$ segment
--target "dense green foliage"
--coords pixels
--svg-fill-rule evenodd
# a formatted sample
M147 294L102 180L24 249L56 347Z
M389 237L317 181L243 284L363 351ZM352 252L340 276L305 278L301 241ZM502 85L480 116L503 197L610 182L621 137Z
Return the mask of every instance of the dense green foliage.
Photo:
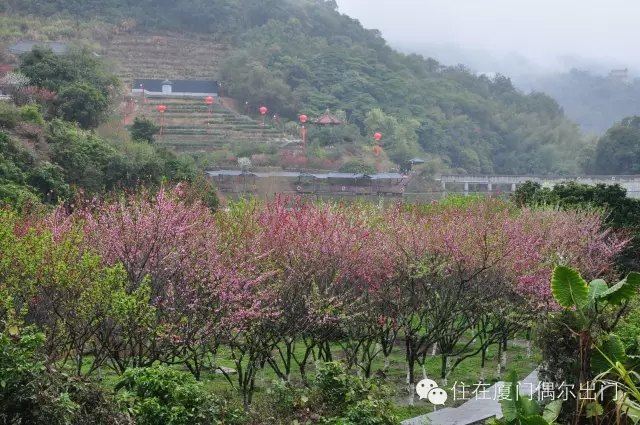
M636 116L632 116L624 119L612 127L599 139L595 153L594 164L594 168L596 172L604 174L640 174L640 117Z
M111 190L139 186L159 185L164 179L179 181L191 181L196 178L197 172L193 161L186 157L178 156L164 149L157 149L146 143L135 142L111 144L92 133L60 120L55 120L48 123L41 129L49 158L45 160L39 158L36 152L28 150L8 133L0 131L0 199L14 205L21 205L28 201L40 200L44 202L54 203L68 198L76 188L90 194L102 193Z
M493 79L476 76L466 69L444 67L436 61L415 55L405 56L391 49L377 31L364 29L357 21L338 12L336 1L310 0L238 0L156 2L123 0L75 2L65 1L9 0L9 9L17 13L47 14L57 12L83 17L93 16L97 13L113 21L132 19L141 27L212 32L232 42L234 47L222 67L220 75L233 96L252 105L267 104L272 112L294 120L300 111L315 116L327 108L344 111L349 122L357 125L360 138L369 142L371 129L366 115L378 107L388 117L392 128L386 148L392 160L400 164L413 152L442 158L445 165L460 171L491 173L563 173L580 171L589 153L576 126L566 120L560 107L548 96L538 93L525 95L515 89L508 78L500 76Z
M87 51L74 51L66 55L56 55L50 50L35 47L31 52L22 56L20 70L30 80L31 84L57 93L56 105L59 116L69 121L78 122L83 128L93 128L99 124L107 111L111 95L118 83L116 78L105 71L101 62Z
M616 333L625 345L625 349L629 354L636 355L640 355L640 300L635 300L631 301L629 308L629 314L621 320L616 329Z
M134 142L104 140L92 131L80 127L95 127L103 121L111 92L119 84L116 78L105 71L102 63L87 52L74 52L66 56L57 56L48 51L36 49L24 56L21 69L29 78L34 92L41 90L57 91L54 108L50 108L50 100L14 93L14 98L25 104L19 107L11 103L0 102L0 201L13 205L23 205L36 202L55 203L69 199L80 191L92 195L140 186L156 187L164 181L195 181L198 175L194 161L190 157L181 156L162 148L157 148L147 143L157 129L151 121L137 120L132 130ZM213 208L218 205L214 189L210 184L200 183L193 185L194 196L200 197Z
M318 423L340 425L391 425L397 423L397 419L393 414L388 390L374 381L368 379L362 380L348 373L340 363L333 362L320 365L315 378L309 387L297 388L285 383L276 384L272 392L274 397L269 412L270 416L267 422L277 424L300 423Z
M192 180L197 174L191 161L165 150L157 150L145 143L125 143L117 145L111 145L94 134L69 125L62 121L52 121L48 134L48 140L52 150L52 159L66 170L66 176L69 182L91 193L134 186L159 184L164 177L173 180Z
M21 331L16 327L0 334L0 424L66 425L71 424L101 424L106 425L127 423L124 416L118 412L114 404L101 389L78 379L71 378L64 374L45 367L45 357L39 352L44 342L44 335L31 328L26 328Z
M222 75L236 97L269 104L284 115L292 116L299 111L317 115L327 107L345 111L350 122L356 123L368 140L372 133L367 123L367 114L377 108L393 117L390 127L402 132L391 131L392 140L402 140L405 146L390 145L390 157L399 164L412 153L420 151L442 157L448 166L470 172L502 173L553 172L563 173L578 171L584 158L574 155L584 149L578 129L564 118L561 110L551 98L541 94L524 95L518 92L507 78L499 77L493 80L475 76L466 69L444 67L432 59L427 60L415 55L406 57L390 49L376 32L365 30L355 22L333 11L331 3L311 5L295 2L307 11L307 17L269 22L248 32L241 38L239 46L223 66Z
M132 140L139 141L144 141L150 143L154 142L154 137L159 131L159 126L155 124L155 122L151 120L146 117L136 117L133 123L130 128L130 132Z
M125 372L116 386L116 390L120 391L120 403L125 405L138 425L206 425L218 423L230 425L240 423L243 416L242 411L231 409L227 410L223 402L215 399L202 383L198 382L188 373L162 366L130 369Z
M28 201L34 201L39 197L42 201L55 202L59 199L68 196L70 192L68 184L65 182L62 168L47 161L37 161L33 154L27 150L5 133L0 131L0 199L9 203L21 205Z

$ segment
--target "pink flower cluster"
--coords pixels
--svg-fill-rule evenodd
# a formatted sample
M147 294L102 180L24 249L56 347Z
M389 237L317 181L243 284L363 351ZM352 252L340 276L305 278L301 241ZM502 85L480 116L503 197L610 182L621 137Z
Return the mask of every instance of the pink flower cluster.
M87 248L97 251L108 265L121 263L127 272L130 291L149 280L153 303L160 313L168 334L182 340L187 333L203 340L213 338L227 342L240 339L245 343L258 334L269 340L306 333L343 332L349 321L369 317L368 325L395 323L394 314L403 310L401 303L420 302L405 294L415 276L431 276L434 283L455 280L463 288L468 281L478 285L504 285L504 293L515 292L528 299L534 308L550 305L549 278L553 266L560 263L573 266L589 279L613 272L613 260L627 242L602 228L601 218L593 212L518 210L499 200L489 199L460 206L433 205L421 207L396 206L385 208L361 204L318 204L283 197L267 203L248 202L230 205L227 210L214 213L199 203L185 202L180 189L159 191L156 195L138 194L114 201L94 203L68 216L59 210L45 222L57 235L76 225L83 226Z

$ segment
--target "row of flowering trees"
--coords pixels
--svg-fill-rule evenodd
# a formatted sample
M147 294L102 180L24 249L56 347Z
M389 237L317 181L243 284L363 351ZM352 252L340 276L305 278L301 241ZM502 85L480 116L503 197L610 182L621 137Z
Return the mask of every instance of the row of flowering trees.
M257 373L266 366L287 382L293 373L305 382L309 366L316 360L330 361L339 357L355 374L370 377L377 359L387 368L393 351L402 351L406 360L408 386L412 395L417 370L432 353L441 356L443 380L465 358L485 354L489 345L500 345L515 332L529 326L536 314L553 306L547 286L554 264L571 264L589 278L612 273L612 260L626 242L601 228L601 219L596 213L518 210L499 200L442 203L418 207L396 206L382 209L368 204L317 204L282 198L267 203L241 202L215 213L184 195L183 187L151 194L142 193L115 200L88 203L70 213L61 209L46 217L19 217L9 212L2 216L0 243L7 248L0 256L0 290L7 300L0 305L5 326L23 322L36 324L46 331L48 355L52 363L73 364L78 374L90 374L106 366L122 374L127 368L158 363L186 366L198 379L204 370L214 370L222 347L235 363L236 374L227 378L239 390L247 407L251 403Z

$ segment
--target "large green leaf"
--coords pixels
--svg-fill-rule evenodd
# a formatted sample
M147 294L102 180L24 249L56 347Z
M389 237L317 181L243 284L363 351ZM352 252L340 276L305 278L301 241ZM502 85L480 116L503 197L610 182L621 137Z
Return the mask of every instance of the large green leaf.
M599 298L607 301L612 304L619 305L624 301L629 299L636 295L640 286L640 273L635 272L631 272L625 279L612 286L604 292L599 295Z
M608 290L608 285L604 280L600 279L595 279L589 283L589 289L588 302L590 308L594 308L596 301L600 298L601 294Z
M545 406L543 414L543 418L549 423L554 423L560 414L563 402L562 398L552 401Z
M557 303L564 308L581 307L585 305L588 301L589 289L586 282L577 271L565 266L558 266L554 269L551 281L551 287L552 293Z
M518 402L518 397L515 395L518 394L518 385L517 374L513 370L509 375L509 380L503 384L510 386L510 391L509 393L510 397L506 397L500 400L501 409L505 421L509 422L513 421L517 419L519 415Z
M614 334L610 334L603 342L600 346L593 351L591 359L591 367L594 372L599 373L605 372L614 366L615 362L625 363L627 357L624 345L618 336Z
M521 424L524 425L549 425L549 422L545 420L542 416L536 415L531 416L525 417L521 419Z
M532 398L527 396L519 396L518 399L519 400L520 414L524 416L528 417L540 414L541 410L540 404Z

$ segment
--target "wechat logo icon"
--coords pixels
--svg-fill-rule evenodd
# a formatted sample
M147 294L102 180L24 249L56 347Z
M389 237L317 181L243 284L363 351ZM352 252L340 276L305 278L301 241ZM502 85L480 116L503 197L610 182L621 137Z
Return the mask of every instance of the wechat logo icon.
M417 383L416 388L416 392L421 400L426 398L432 405L444 405L446 401L448 396L445 390L438 387L437 383L433 380L426 378Z

